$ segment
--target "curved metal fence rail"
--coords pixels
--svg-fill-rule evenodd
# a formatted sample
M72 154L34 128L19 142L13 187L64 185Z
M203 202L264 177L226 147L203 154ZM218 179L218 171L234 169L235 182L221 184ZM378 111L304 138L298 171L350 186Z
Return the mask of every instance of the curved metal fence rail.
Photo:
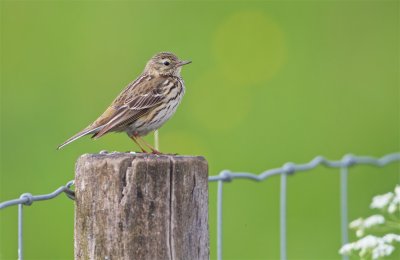
M74 185L74 180L70 181L64 186L59 187L58 189L51 193L42 195L37 195L35 196L29 193L25 193L21 195L18 199L11 200L0 203L0 210L10 206L18 205L18 259L21 260L23 259L23 205L31 206L33 202L53 199L63 193L65 193L70 199L74 200L74 191L70 190L70 186Z
M332 161L320 156L316 157L308 163L304 164L286 163L282 167L268 170L258 174L243 172L234 172L227 170L221 171L218 175L209 177L209 182L218 182L217 201L217 259L222 260L222 243L223 234L222 230L223 220L222 214L223 202L223 184L228 183L236 179L245 179L259 182L263 181L272 176L279 175L281 179L280 190L280 260L287 260L287 235L286 231L287 201L287 176L292 175L296 173L309 171L320 165L331 168L340 168L340 186L341 230L342 244L348 243L348 227L347 180L350 167L357 165L367 165L381 167L400 160L400 153L392 153L379 158L364 156L345 155L341 160L336 161ZM0 209L15 205L18 205L18 259L23 260L23 205L30 206L33 202L52 199L64 193L71 199L74 200L74 192L70 189L74 184L73 180L51 193L42 195L34 195L27 193L22 194L18 199L11 200L0 203ZM345 255L342 259L348 259Z
M232 181L235 179L245 179L255 181L263 181L272 176L279 175L281 179L280 190L280 260L287 260L287 235L286 231L287 201L287 176L292 175L296 173L309 171L320 165L332 168L340 168L340 198L341 220L341 228L342 244L348 243L348 215L347 192L348 188L347 184L348 172L349 168L356 165L369 165L378 167L382 167L393 162L400 161L400 153L391 153L380 158L376 158L368 156L357 156L349 154L344 156L341 160L335 161L328 160L322 156L317 156L308 163L304 164L296 164L291 162L285 163L282 167L268 170L263 172L259 175L245 172L232 172L228 170L221 171L219 175L209 177L209 182L218 181L217 204L217 259L222 260L222 227L223 183ZM348 256L343 256L343 259L348 259Z

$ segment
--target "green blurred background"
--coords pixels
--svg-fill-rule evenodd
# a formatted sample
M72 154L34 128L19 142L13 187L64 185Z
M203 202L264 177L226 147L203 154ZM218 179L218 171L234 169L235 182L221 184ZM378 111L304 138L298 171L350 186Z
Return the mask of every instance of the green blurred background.
M266 169L278 167L289 161L304 163L319 154L337 160L347 153L377 156L399 151L399 1L235 1L196 1L192 2L176 1L3 1L1 6L1 142L0 201L16 198L25 191L35 194L47 193L74 178L74 163L81 154L110 150L125 151L137 149L125 134L111 134L95 141L86 137L57 152L55 147L94 120L124 87L141 72L147 60L158 51L172 51L183 59L189 59L194 62L182 70L187 89L185 97L175 116L160 130L160 146L162 151L182 154L203 155L209 160L211 176L224 169L258 173ZM321 168L288 178L288 259L339 259L338 251L340 247L339 176L337 170ZM260 184L242 180L232 182L224 187L224 259L275 259L279 257L279 178L275 177ZM53 200L37 203L25 209L25 259L73 259L73 203L64 196ZM372 196L392 190L399 181L399 164L393 164L382 169L360 166L350 170L349 185L350 219L372 214L368 207ZM17 206L0 211L0 259L17 259ZM211 258L216 259L216 183L210 183L210 232Z

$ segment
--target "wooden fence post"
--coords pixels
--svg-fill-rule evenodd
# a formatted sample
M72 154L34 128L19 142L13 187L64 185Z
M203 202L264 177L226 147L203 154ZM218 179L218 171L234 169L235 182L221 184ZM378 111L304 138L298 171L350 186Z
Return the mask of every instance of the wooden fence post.
M161 156L140 154L116 153L112 154L85 154L77 160L75 182L76 203L75 210L75 259L190 259L209 259L208 208L208 168L207 161L202 157L162 155Z

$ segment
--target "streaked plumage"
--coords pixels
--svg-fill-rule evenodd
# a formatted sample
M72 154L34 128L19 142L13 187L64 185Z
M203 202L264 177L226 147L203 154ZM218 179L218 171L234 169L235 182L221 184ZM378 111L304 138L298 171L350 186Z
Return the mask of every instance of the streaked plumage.
M161 127L175 112L185 92L184 82L180 75L181 67L189 62L179 60L174 54L165 52L154 55L147 64L143 73L126 87L99 118L86 128L69 139L58 147L59 149L81 137L92 133L94 138L98 138L109 132L126 132L140 147L142 151L146 152L137 140L140 140L155 153L159 152L139 138Z

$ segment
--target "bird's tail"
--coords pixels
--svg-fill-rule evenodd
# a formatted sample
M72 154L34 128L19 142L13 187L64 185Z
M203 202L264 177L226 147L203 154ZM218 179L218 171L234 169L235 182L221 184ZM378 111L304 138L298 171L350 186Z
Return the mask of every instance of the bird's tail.
M84 136L94 133L98 132L101 128L103 126L98 126L100 127L93 128L89 127L79 132L73 136L57 147L57 149L60 149L72 142Z

